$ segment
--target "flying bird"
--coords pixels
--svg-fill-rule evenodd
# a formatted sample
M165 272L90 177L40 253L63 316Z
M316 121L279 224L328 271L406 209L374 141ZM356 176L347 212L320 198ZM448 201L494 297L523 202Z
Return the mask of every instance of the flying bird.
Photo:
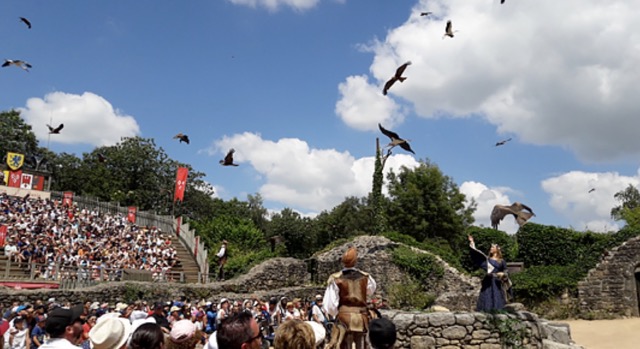
M19 60L15 60L5 59L5 61L2 65L2 67L7 67L11 65L15 65L15 66L19 67L28 72L29 71L28 68L32 68L32 65L25 61Z
M107 157L102 153L98 153L97 155L99 163L103 163L107 161Z
M172 138L176 139L180 139L179 140L180 143L184 142L188 144L190 143L189 137L188 136L181 133L179 133Z
M452 22L449 20L446 25L445 30L445 34L443 35L443 39L447 36L454 38L454 33L457 32L458 32L458 30L454 31L452 29Z
M431 12L421 12L420 16L427 16L429 15L433 13Z
M28 29L31 29L32 27L31 22L27 19L23 17L19 17L21 21L27 25Z
M595 188L591 188L588 192L589 193L591 193L595 191L596 189Z
M407 67L407 66L412 64L411 61L407 61L407 62L398 67L393 77L385 83L385 85L383 89L383 95L387 95L387 92L396 81L398 81L402 82L407 79L406 77L402 77L402 75Z
M490 216L492 228L497 230L500 222L506 215L512 215L515 217L518 224L520 226L524 225L529 219L535 215L531 209L527 206L518 202L516 202L509 206L499 205L495 205Z
M512 138L508 138L508 139L500 141L495 144L496 148L498 146L501 146L512 140Z
M224 166L240 166L237 164L233 163L233 155L235 151L233 148L229 150L229 151L223 160L220 160L219 163Z
M59 134L62 129L63 129L64 125L62 124L61 123L58 127L54 128L51 126L47 124L47 126L49 129L49 134Z
M380 125L382 124L379 124L379 128L381 132L385 135L390 138L391 142L386 146L391 148L390 149L396 146L399 146L403 149L414 154L416 153L411 149L409 142L411 140L405 140L399 137L397 133L387 130Z
M501 0L501 4L504 4L505 2L505 0Z

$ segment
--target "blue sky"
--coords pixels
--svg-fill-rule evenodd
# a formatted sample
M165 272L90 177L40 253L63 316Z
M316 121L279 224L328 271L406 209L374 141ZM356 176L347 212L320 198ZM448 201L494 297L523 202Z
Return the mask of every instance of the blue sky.
M341 0L246 0L158 1L16 1L0 3L1 59L22 59L34 65L29 73L12 66L0 69L0 111L18 107L46 146L46 122L66 123L62 135L51 138L50 147L55 152L89 152L94 146L113 144L122 136L139 135L153 138L175 159L193 164L224 199L260 192L268 208L278 210L288 206L309 215L337 205L346 196L364 196L370 189L375 137L387 142L377 130L378 121L411 141L416 157L396 149L387 167L415 166L417 159L430 158L469 195L478 201L477 224L487 225L492 205L521 201L536 211L535 222L582 229L607 230L618 226L608 218L615 192L640 183L637 158L640 152L638 88L640 48L639 4L627 1L567 0L509 1L501 6L498 0L371 1ZM385 98L381 87L399 65L409 60L413 63L405 70L406 82L395 84ZM217 164L231 146L236 149L237 168L223 168ZM442 40L445 21L453 20L456 37ZM188 146L171 139L178 131L188 134L192 142ZM513 233L516 224L508 217L500 227ZM23 15L33 23L31 31L17 19ZM495 142L510 137L514 139L502 147L494 147ZM419 11L434 11L433 17L419 17Z

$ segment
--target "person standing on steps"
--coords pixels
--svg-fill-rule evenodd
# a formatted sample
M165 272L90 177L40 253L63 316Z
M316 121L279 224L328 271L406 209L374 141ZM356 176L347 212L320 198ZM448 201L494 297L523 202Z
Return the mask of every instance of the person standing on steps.
M219 251L216 255L218 258L218 280L223 282L224 278L224 265L226 264L227 260L227 240L223 240L222 245Z

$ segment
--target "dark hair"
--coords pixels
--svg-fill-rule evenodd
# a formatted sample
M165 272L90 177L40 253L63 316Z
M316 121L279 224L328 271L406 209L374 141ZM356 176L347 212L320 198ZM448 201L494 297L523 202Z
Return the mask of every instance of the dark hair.
M137 328L133 333L129 345L129 349L159 349L163 345L164 341L164 336L160 326L155 323L144 323Z
M250 341L255 336L251 333L250 324L252 318L251 314L245 312L241 312L222 320L218 329L216 337L218 346L219 348L232 349L240 349L243 343Z

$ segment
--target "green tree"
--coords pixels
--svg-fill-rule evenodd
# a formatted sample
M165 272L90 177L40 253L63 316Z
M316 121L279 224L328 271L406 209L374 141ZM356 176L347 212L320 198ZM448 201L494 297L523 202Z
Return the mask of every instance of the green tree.
M473 221L473 214L476 205L473 200L470 205L465 206L465 195L460 192L457 186L450 177L444 175L437 166L427 161L421 161L420 165L413 169L401 168L400 173L396 174L392 171L388 176L388 184L390 199L387 210L391 229L405 235L413 236L417 241L436 238L446 239L453 248L457 248L466 238L464 231Z
M13 110L0 112L0 134L2 135L0 138L0 153L4 157L7 152L15 152L27 155L39 153L38 142L31 126L25 123L21 116L19 111Z
M611 211L611 217L616 220L624 220L628 226L635 227L640 226L640 193L637 188L630 184L625 189L616 193L613 197L621 204L614 207Z
M321 247L325 246L339 239L349 238L355 236L369 233L370 234L374 231L373 227L376 222L372 222L368 207L363 200L356 197L347 197L344 201L330 211L324 211L313 220L317 236L317 245Z
M311 255L317 248L315 229L312 225L311 219L307 218L302 218L300 214L289 208L285 208L280 212L273 215L268 225L268 237L281 236L284 240L284 242L288 256L299 258L305 258Z

